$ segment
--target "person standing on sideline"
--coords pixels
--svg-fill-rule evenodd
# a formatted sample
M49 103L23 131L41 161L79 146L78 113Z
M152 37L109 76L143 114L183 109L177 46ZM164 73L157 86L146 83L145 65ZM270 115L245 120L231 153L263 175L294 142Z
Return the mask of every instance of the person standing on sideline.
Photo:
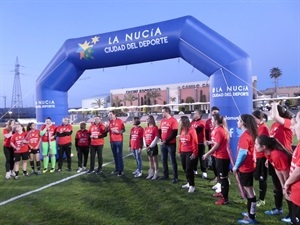
M27 126L27 133L26 138L28 145L29 148L30 164L32 170L31 174L41 175L39 174L41 174L40 167L41 169L40 162L40 149L41 139L39 130L36 129L36 124L32 122L29 122ZM35 171L35 169L34 160L36 164L37 171Z
M95 116L94 121L91 125L89 129L90 139L91 140L90 147L90 168L88 172L86 173L90 174L94 173L98 174L102 173L103 158L102 154L104 143L104 139L107 135L106 128L101 122L101 120L99 116ZM95 159L97 153L98 163L98 167L96 171L95 170Z
M159 132L161 140L161 152L162 156L163 172L163 176L159 179L164 180L169 179L168 160L168 155L169 155L172 163L173 173L173 178L172 183L174 184L178 182L178 170L176 158L176 137L178 133L178 123L176 119L172 116L171 115L171 111L169 107L163 107L162 111L163 119L161 120Z
M63 118L62 120L62 124L56 128L56 132L58 148L58 167L57 171L59 172L62 171L63 162L65 153L67 160L67 167L68 167L67 171L71 171L71 156L72 140L72 136L73 130L72 126L69 122L69 118Z
M260 152L264 152L270 164L272 164L282 187L284 187L284 185L289 176L289 172L291 163L292 153L284 148L275 138L269 138L271 137L265 135L261 135L256 138L255 146L258 151ZM286 192L285 189L282 189L283 196L285 196L288 206L289 211L287 216L286 217L281 219L282 222L285 222L290 223L291 220L292 204L289 197Z
M267 183L268 169L266 166L266 160L267 160L264 152L258 151L255 148L256 158L256 166L254 174L254 178L259 181L259 199L257 202L256 206L259 207L265 205L265 199L267 188ZM252 116L253 115L258 127L258 136L261 135L265 135L269 136L269 130L267 126L264 122L264 118L267 116L260 110L256 110L252 112Z
M19 178L19 167L20 161L22 158L22 163L23 175L25 176L29 176L29 174L27 172L27 161L29 158L29 148L27 144L26 137L26 133L24 129L21 124L17 123L16 124L16 128L15 132L11 138L11 145L14 149L14 170L15 174L14 179L18 180Z
M205 154L205 145L204 143L205 137L204 133L205 129L205 122L206 121L202 120L202 112L199 110L195 110L194 113L193 119L191 123L191 125L196 131L198 139L198 158L195 159L195 166L194 171L196 175L197 173L198 160L200 162L200 166L202 173L202 178L206 179L207 177L206 160L203 160L202 156Z
M209 141L211 141L211 134L214 128L213 124L212 123L212 116L220 111L218 107L214 106L213 106L210 113L211 117L210 118L206 120L205 127L205 138L207 143L208 149L209 151L212 147L213 146L209 144ZM221 185L218 181L218 176L216 168L216 164L214 156L214 154L213 153L210 157L210 166L212 169L214 173L214 180L213 178L211 182L214 183L218 183L212 187L215 190L221 191Z
M220 188L221 189L220 193L216 193L212 196L216 197L220 197L220 199L214 203L217 205L225 205L229 203L229 183L228 176L230 165L230 158L228 153L229 149L229 134L227 124L224 117L217 113L212 116L212 124L214 128L211 134L211 143L212 147L207 153L202 156L204 160L208 158L211 154L215 155L216 168L218 176L218 179L221 185Z
M14 170L13 172L14 166L14 151L12 146L11 145L11 138L14 132L15 124L15 120L11 119L7 121L6 126L3 130L3 150L5 157L6 160L5 165L6 173L5 177L6 179L10 179L11 175L14 175Z
M298 143L296 148L293 153L289 177L286 181L284 187L284 188L286 192L290 197L292 204L291 221L293 225L300 225L300 112L298 112L294 120L293 121L292 129L297 139Z
M41 126L40 131L40 135L42 138L42 146L43 164L44 166L43 173L45 173L48 171L49 157L50 155L51 159L51 168L49 172L51 173L55 172L56 158L57 149L55 136L56 134L56 127L52 122L51 118L47 117L45 121L45 124Z
M238 119L237 123L237 127L243 131L239 139L238 143L238 147L237 156L235 164L232 169L234 173L239 172L240 180L242 186L244 190L247 200L247 212L241 213L245 218L238 220L238 224L257 224L256 217L256 196L253 185L253 179L255 167L255 153L254 146L255 140L257 136L257 125L253 116L249 114L242 114Z
M80 123L80 129L76 132L75 139L75 145L77 153L78 161L78 168L77 173L82 172L86 170L89 152L90 140L90 136L89 132L86 128L86 121L85 123L84 121Z
M195 191L195 187L194 170L195 160L197 159L198 151L198 139L197 135L196 130L192 127L188 117L186 116L182 116L180 121L181 123L179 142L178 154L181 159L182 167L186 175L187 183L188 184L183 185L182 188L188 188L188 193L192 193Z
M132 152L136 161L137 167L137 168L133 173L134 177L136 177L137 178L142 176L142 160L141 155L143 144L143 134L144 130L143 129L140 125L140 118L138 117L134 117L133 120L133 126L130 131L129 144L130 152Z
M286 149L292 153L292 136L293 136L291 128L291 119L294 115L288 111L277 102L271 102L271 116L274 122L271 126L270 131L270 137L276 138ZM271 163L268 164L269 174L272 178L272 182L274 187L274 197L275 207L270 210L265 211L265 214L270 215L281 215L283 212L282 206L283 198L282 186L273 166ZM289 221L290 218L282 218L282 221Z
M143 140L145 148L147 149L147 153L149 161L149 167L148 176L145 178L155 180L158 178L158 172L159 174L158 167L158 157L157 159L158 152L158 148L157 144L159 140L158 127L157 127L153 116L149 115L147 119L147 127L145 127L144 132L144 136Z
M112 152L114 157L115 165L115 170L111 174L115 174L119 176L123 176L124 174L123 151L123 133L125 132L125 128L124 123L121 119L117 118L116 114L117 113L113 110L109 112L109 116L110 120L106 131L110 133L110 141Z

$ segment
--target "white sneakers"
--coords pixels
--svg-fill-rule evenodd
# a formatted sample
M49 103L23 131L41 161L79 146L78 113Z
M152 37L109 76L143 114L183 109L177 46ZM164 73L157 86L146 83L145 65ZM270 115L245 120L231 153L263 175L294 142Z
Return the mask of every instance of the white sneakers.
M218 183L212 187L212 190L215 190L216 193L220 193L221 191L221 183Z
M187 189L190 187L189 183L188 183L184 185L183 184L182 188Z
M142 172L138 171L134 176L136 178L141 177L142 176Z
M137 169L131 173L133 174L134 175L135 175L140 171Z
M189 193L193 193L195 191L195 187L193 186L189 186L188 194Z
M194 186L190 186L188 182L187 184L183 185L182 188L187 189L188 189L188 193L193 193L195 191L195 187Z
M156 180L158 177L158 172L155 172L151 180Z
M153 171L154 170L150 169L148 171L148 177L147 175L146 179L150 179L154 176Z
M9 172L6 172L5 179L10 179L11 175L11 174L10 170Z
M217 189L214 191L217 193L221 193L221 187Z
M221 184L219 183L218 183L212 187L212 190L216 190L221 188Z
M202 174L202 178L205 179L207 179L208 176L206 172L203 172Z
M12 169L10 172L11 177L15 177L16 175L14 171Z
M77 173L83 172L84 171L83 168L79 167L77 171Z

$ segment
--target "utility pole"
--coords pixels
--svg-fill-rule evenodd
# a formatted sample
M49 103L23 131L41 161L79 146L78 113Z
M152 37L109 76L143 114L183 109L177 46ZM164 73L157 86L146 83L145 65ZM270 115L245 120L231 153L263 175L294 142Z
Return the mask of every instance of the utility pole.
M22 93L21 89L20 74L19 69L20 65L18 61L18 57L17 56L16 61L14 73L14 79L13 88L12 97L11 108L15 108L17 109L18 119L20 115L20 108L23 108Z
M8 98L4 95L2 96L0 96L1 97L3 98L4 106L5 109L6 107L6 98Z

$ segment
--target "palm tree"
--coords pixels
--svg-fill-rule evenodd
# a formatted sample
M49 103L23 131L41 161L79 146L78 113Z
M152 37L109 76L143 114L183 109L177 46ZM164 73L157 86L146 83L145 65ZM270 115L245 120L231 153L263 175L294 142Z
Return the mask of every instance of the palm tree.
M274 95L276 95L272 97L277 97L277 93L278 81L279 77L283 76L282 75L282 71L277 67L275 67L271 69L270 72L270 78L275 80L275 84Z
M112 104L114 107L119 107L121 104L123 100L121 99L117 96L116 95L113 99Z
M186 97L186 98L185 102L188 103L193 103L196 101L190 96ZM189 105L188 108L191 109L192 109L192 105Z
M150 101L150 105L152 101L154 105L155 103L156 105L156 100L159 99L160 101L162 96L161 93L158 91L148 91L146 94L147 97Z
M129 93L125 95L124 98L125 101L129 101L131 106L134 104L132 103L138 99L134 94L130 93Z
M175 102L177 98L175 97L171 97L169 98L171 103Z
M99 99L95 99L95 101L91 103L91 106L94 108L101 108L104 104L104 99L102 98L97 98Z

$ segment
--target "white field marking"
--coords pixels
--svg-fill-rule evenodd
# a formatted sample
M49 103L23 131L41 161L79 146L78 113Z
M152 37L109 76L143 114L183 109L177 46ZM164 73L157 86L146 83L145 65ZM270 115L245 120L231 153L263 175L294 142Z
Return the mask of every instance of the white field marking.
M49 184L40 188L25 193L14 197L2 202L0 202L0 206L2 206L6 204L14 201L23 197L25 197L32 194L43 190L56 185L64 182L82 175L87 174L85 173L79 173L74 175L63 179ZM110 161L110 162L103 164L103 167L108 165L114 162L115 161ZM134 155L131 153L126 155L122 158L127 158L129 156Z

